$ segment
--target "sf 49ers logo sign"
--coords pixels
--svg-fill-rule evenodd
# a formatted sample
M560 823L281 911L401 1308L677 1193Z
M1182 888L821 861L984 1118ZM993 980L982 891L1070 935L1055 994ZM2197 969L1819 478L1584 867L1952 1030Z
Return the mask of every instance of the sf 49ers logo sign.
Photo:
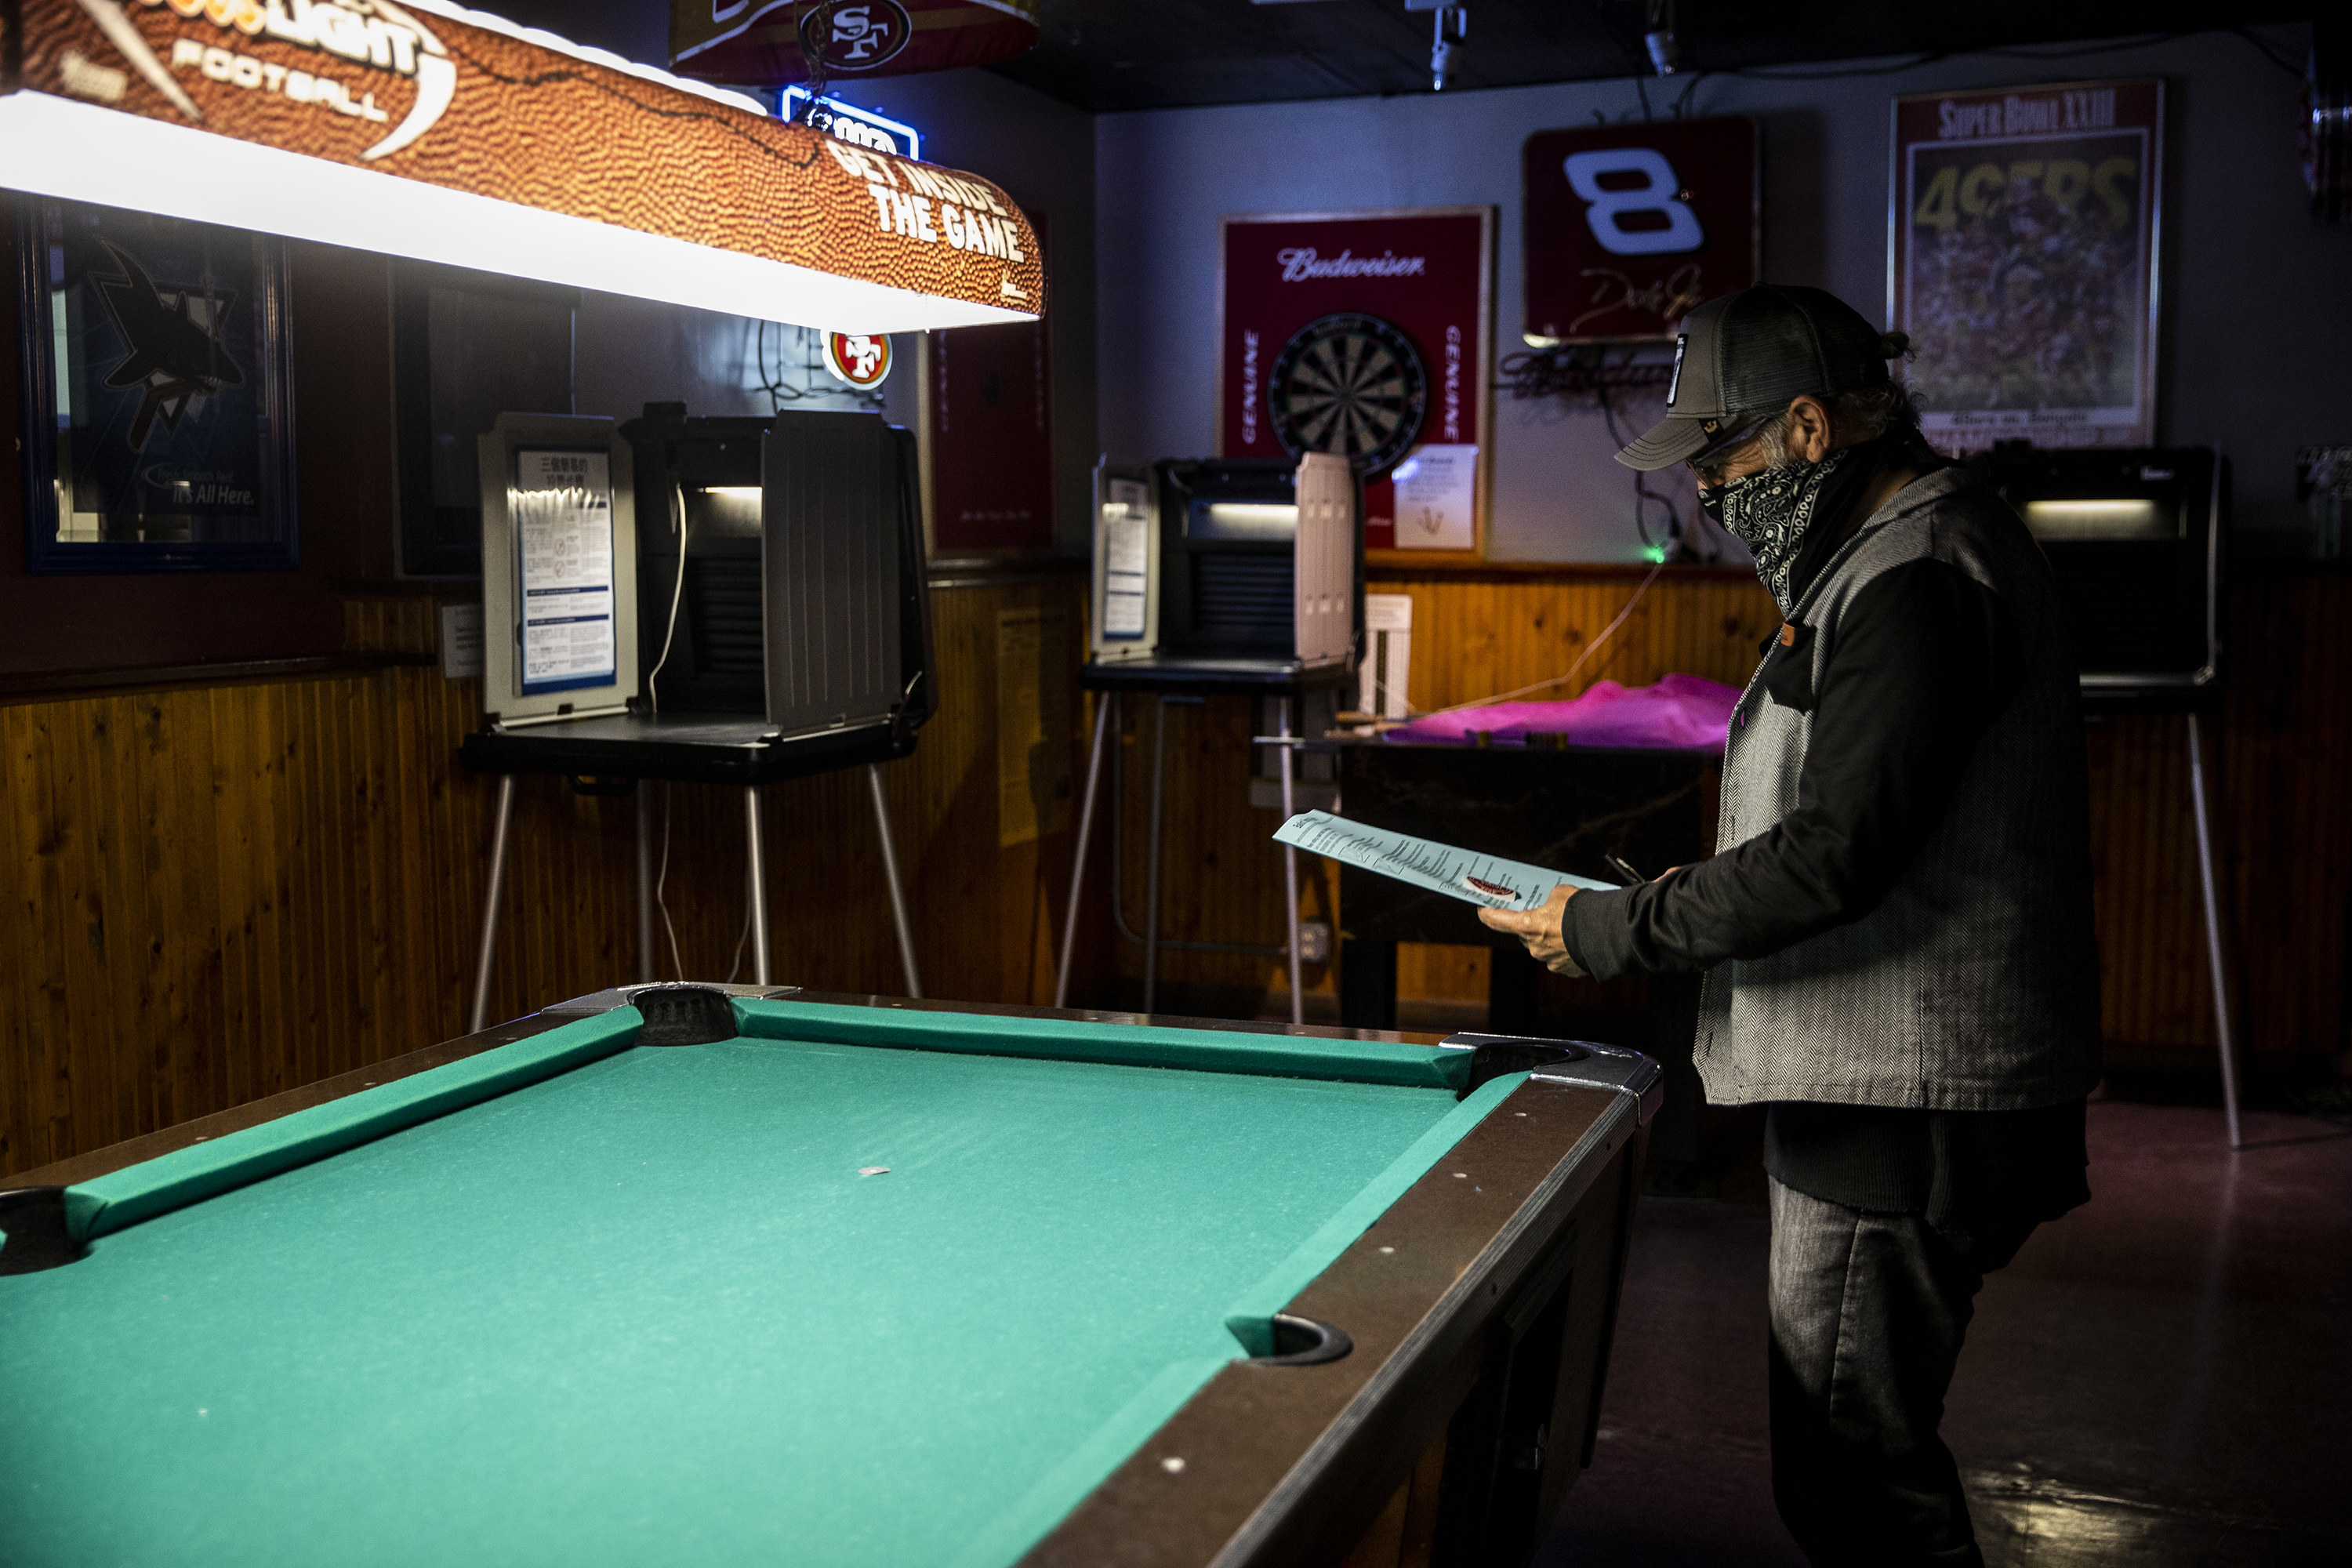
M803 58L820 58L830 71L852 73L872 70L888 62L905 48L912 37L912 21L906 8L893 0L835 0L835 4L816 5L800 19Z
M824 358L827 368L835 377L858 391L869 391L880 385L888 374L892 361L891 344L888 336L827 332L824 336Z
M1538 132L1525 143L1527 342L1540 348L1568 342L1669 338L1678 319L1697 304L1757 282L1760 269L1760 226L1758 215L1759 138L1754 121L1741 116Z

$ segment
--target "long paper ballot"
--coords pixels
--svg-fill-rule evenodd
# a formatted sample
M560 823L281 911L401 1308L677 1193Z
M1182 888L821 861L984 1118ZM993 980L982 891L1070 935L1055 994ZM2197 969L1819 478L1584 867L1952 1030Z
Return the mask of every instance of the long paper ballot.
M1291 817L1274 836L1276 840L1375 873L1478 905L1512 910L1541 907L1555 888L1564 885L1590 890L1615 890L1612 884L1351 822L1320 811L1308 811Z

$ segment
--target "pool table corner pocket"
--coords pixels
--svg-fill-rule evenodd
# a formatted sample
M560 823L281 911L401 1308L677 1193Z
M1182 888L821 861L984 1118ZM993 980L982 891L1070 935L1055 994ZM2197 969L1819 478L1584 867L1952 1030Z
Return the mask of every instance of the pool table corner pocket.
M86 1249L74 1235L68 1210L66 1187L31 1186L0 1191L0 1276L26 1274L61 1267L79 1259Z

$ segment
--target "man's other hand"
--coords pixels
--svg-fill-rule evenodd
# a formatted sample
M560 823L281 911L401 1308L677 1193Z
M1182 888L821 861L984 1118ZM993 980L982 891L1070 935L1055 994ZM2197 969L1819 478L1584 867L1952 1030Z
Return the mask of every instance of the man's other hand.
M1564 911L1568 900L1580 889L1565 884L1555 888L1542 907L1520 912L1483 907L1477 913L1486 927L1518 937L1530 956L1556 973L1571 978L1583 978L1585 973L1566 949L1562 932Z

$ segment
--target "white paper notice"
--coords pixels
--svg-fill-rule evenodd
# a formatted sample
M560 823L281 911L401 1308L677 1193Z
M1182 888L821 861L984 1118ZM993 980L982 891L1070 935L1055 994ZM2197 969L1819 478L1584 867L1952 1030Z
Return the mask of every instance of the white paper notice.
M1408 717L1407 677L1410 664L1412 597L1408 595L1367 594L1365 600L1366 654L1360 666L1359 710L1378 719L1401 721Z
M1432 444L1419 447L1391 471L1394 492L1394 541L1397 548L1468 550L1475 547L1475 513L1478 449L1475 445Z
M1317 810L1294 816L1273 836L1277 841L1470 903L1509 910L1526 910L1541 906L1555 888L1564 885L1594 891L1614 890L1612 884L1350 822Z
M484 614L480 602L443 605L440 608L442 667L445 679L480 679L484 673Z
M523 607L520 626L521 688L528 692L609 684L616 675L613 524L608 455L602 451L525 449L516 452L517 471L510 503L517 540Z
M1145 635L1149 555L1148 493L1145 485L1134 480L1110 479L1104 509L1105 593L1103 625L1105 637L1134 639Z

